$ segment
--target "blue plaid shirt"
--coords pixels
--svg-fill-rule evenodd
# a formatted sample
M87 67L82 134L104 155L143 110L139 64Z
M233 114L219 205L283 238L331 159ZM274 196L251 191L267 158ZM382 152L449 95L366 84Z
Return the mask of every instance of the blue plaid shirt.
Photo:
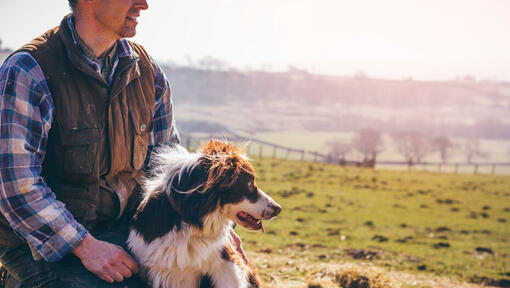
M79 244L88 232L82 225L78 223L66 208L64 204L56 199L54 194L46 184L41 176L42 166L48 141L48 134L54 117L55 109L50 91L41 67L29 53L21 52L12 56L0 67L0 212L6 217L14 231L28 242L35 259L42 257L47 261L58 261ZM179 137L174 123L169 84L160 67L151 59L154 68L156 99L153 130L150 135L148 157L155 146L166 143L179 143ZM117 58L129 56L133 53L132 48L124 38L117 41ZM85 59L100 74L100 66L84 55ZM70 26L74 39L73 25ZM111 83L111 76L106 80ZM115 70L116 64L111 69ZM113 70L109 75L113 75Z

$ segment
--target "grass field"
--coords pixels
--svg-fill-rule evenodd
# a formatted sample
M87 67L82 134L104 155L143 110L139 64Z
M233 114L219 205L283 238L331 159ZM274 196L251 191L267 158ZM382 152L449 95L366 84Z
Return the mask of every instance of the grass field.
M395 275L405 275L415 277L442 277L448 281L473 282L510 280L510 176L457 175L426 172L405 172L342 167L330 165L256 158L253 162L257 174L259 186L283 206L283 211L275 220L265 223L265 234L247 232L240 228L236 229L243 240L244 246L265 281L271 287L302 287L310 270L319 265L349 262L362 263L371 263ZM405 287L441 287L436 284L418 284L426 282L408 281Z

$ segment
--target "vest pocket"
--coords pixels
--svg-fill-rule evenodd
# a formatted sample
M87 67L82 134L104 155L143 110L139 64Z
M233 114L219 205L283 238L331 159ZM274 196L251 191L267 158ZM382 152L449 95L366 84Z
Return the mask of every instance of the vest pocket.
M136 113L130 113L131 117L134 134L133 136L132 159L132 167L137 170L142 168L147 154L149 136L152 129L152 120L148 117L143 117Z
M93 157L90 144L83 144L85 145L68 146L65 151L65 155L64 170L69 173L80 174L91 174L93 166L90 160L92 156Z
M82 129L74 129L62 131L62 142L64 150L64 159L63 168L65 173L87 175L95 174L95 168L97 159L97 147L99 139L99 129L95 128L86 128Z

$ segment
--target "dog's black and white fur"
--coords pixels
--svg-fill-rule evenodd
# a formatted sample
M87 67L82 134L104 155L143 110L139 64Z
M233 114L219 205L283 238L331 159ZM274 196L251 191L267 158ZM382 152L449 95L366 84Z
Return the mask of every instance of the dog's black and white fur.
M128 241L129 248L140 263L142 276L154 287L195 288L215 287L220 288L249 288L262 287L255 270L245 262L232 243L231 230L234 222L250 230L263 230L262 221L273 218L280 212L281 208L277 203L256 186L253 168L239 149L231 144L212 140L197 153L189 153L182 148L178 149L168 147L159 149L152 157L151 174L144 182L145 195L133 219Z

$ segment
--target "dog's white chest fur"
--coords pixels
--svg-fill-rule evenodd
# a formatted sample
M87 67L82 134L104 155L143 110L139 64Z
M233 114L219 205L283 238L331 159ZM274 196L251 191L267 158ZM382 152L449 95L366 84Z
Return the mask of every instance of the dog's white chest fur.
M206 227L201 231L195 227L184 223L180 230L174 229L166 234L147 243L136 230L131 230L128 240L128 246L141 265L143 276L155 287L198 288L201 277L208 274L215 287L236 288L244 288L248 286L245 273L235 263L222 259L222 251L228 239L231 226L218 219L207 219L213 221L219 221L212 227ZM209 220L203 224L210 224ZM210 234L203 232L210 232L217 232Z

